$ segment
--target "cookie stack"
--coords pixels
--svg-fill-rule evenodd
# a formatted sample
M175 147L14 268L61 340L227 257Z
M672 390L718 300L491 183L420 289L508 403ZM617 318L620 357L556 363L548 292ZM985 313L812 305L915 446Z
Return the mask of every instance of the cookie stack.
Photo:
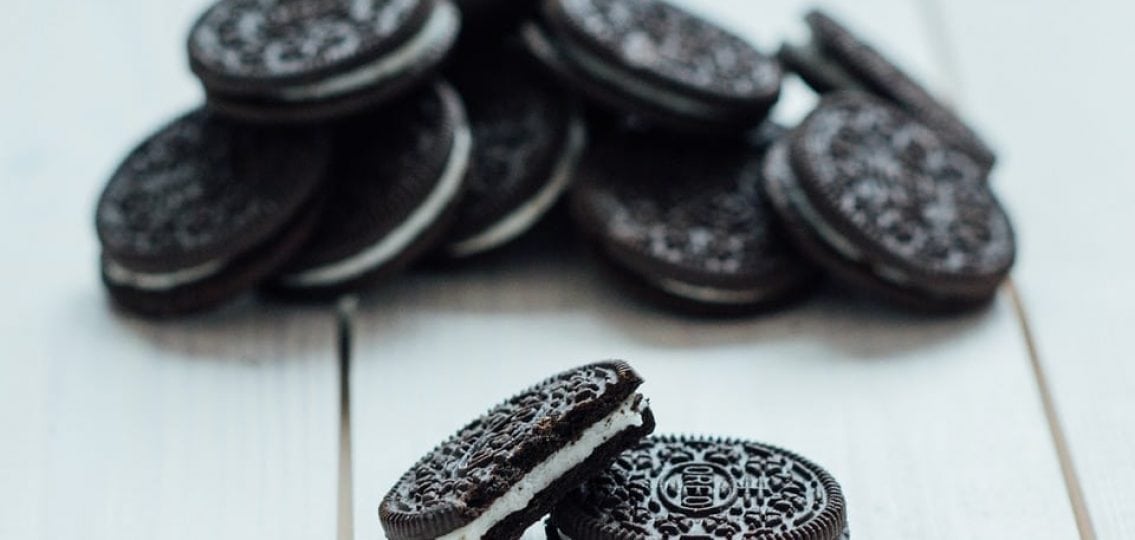
M719 437L651 436L656 422L647 400L637 390L644 380L625 362L609 361L579 367L549 378L489 410L428 453L395 483L379 506L380 521L389 540L442 539L463 540L519 538L527 528L547 515L548 539L631 540L662 538L763 538L793 540L847 540L848 532L846 504L839 484L823 468L792 452L757 442Z
M986 181L996 161L993 152L963 121L882 55L826 14L810 13L813 42L766 54L724 28L662 0L273 0L220 0L195 21L187 42L189 64L205 90L206 103L160 129L128 154L105 188L96 208L103 280L116 303L141 315L170 316L210 309L253 289L299 300L329 298L383 284L420 259L456 260L498 249L534 227L566 194L574 223L614 274L651 299L691 312L733 313L767 308L803 295L825 276L899 304L925 310L963 310L989 301L1015 261L1013 229ZM824 96L800 126L776 126L766 119L777 102L787 67Z

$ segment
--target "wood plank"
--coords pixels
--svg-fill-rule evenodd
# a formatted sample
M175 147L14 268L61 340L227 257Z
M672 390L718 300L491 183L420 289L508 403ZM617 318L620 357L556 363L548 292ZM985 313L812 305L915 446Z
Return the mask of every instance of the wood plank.
M1134 365L1131 361L1130 321L1135 317L1135 286L1122 270L1133 262L1129 247L1135 222L1129 203L1135 198L1135 155L1128 148L1135 119L1135 79L1124 69L1135 56L1135 40L1127 23L1135 13L1133 5L1099 0L1076 5L1074 10L1061 2L1001 3L966 1L941 3L958 56L964 104L1001 150L1002 158L996 179L1018 221L1023 256L1016 279L1035 335L1041 364L1046 371L1098 538L1135 538L1135 463L1130 459L1135 442Z
M6 42L0 53L8 81L0 95L9 106L0 127L0 212L5 220L0 239L6 255L0 278L6 284L0 328L5 348L0 360L0 538L320 538L335 531L338 396L334 314L328 309L297 310L249 304L188 321L150 324L112 312L98 281L93 218L94 200L118 160L147 132L201 99L186 66L183 36L193 16L207 3L202 0L87 2L57 0L10 5L0 24Z
M629 359L648 380L643 390L652 398L662 432L726 434L753 438L795 449L827 466L846 488L854 536L868 538L1070 538L1076 531L1031 375L1026 348L1009 302L1002 298L986 313L953 319L924 319L879 309L831 291L787 312L749 320L715 321L682 319L629 299L591 263L572 250L550 247L452 273L415 275L365 301L355 325L353 393L355 492L355 530L359 538L382 537L375 510L381 497L410 464L478 412L548 374L585 362L612 357ZM943 82L917 3L895 0L836 3L837 11L935 84ZM776 36L799 31L795 20L806 3L790 1L751 3L706 0L698 6L762 43L776 43ZM809 100L788 95L793 105L781 116L796 117ZM543 538L534 528L528 538Z

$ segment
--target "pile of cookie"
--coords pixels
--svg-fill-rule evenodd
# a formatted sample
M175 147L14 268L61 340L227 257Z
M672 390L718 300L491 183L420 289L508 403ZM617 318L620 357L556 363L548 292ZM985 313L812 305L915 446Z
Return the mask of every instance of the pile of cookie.
M813 39L767 55L718 25L663 0L222 0L206 10L189 31L190 66L204 87L208 102L158 130L131 152L113 174L97 205L102 277L116 303L140 314L168 317L212 308L254 289L293 299L330 298L380 284L421 259L456 260L496 250L529 231L563 198L576 225L607 265L644 294L686 310L725 313L767 308L808 292L824 275L903 306L932 311L967 309L987 303L1012 267L1016 251L1012 226L988 184L995 154L960 118L876 50L823 12L806 15ZM768 120L789 70L822 95L816 108L797 126L779 126Z
M489 410L428 453L395 483L379 506L380 522L390 540L438 539L518 539L528 527L547 515L548 539L622 540L686 538L817 540L846 540L849 536L846 505L840 486L823 468L792 452L753 441L713 437L651 436L656 422L648 401L637 391L643 380L626 362L609 361L579 367L549 378Z

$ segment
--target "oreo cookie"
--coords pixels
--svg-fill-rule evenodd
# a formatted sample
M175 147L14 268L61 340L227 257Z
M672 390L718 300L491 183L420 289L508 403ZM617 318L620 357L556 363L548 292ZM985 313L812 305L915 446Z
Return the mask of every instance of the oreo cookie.
M766 158L765 173L768 196L802 250L841 279L912 307L934 310L962 309L987 303L1014 264L1016 247L1012 224L986 181L987 169L970 155L954 147L937 132L889 103L860 92L838 92L825 97L789 138L775 145Z
M608 469L569 493L556 507L548 522L548 538L579 540L644 540L658 538L714 538L731 539L754 538L785 540L845 540L849 538L845 501L840 486L824 469L804 458L779 448L745 440L666 436L647 437L634 448L621 454Z
M784 44L779 54L786 67L795 72L818 92L825 93L841 89L865 91L891 101L926 124L938 130L944 139L956 145L985 167L991 169L996 160L996 155L976 132L931 93L873 47L858 37L831 16L818 10L807 13L806 21L811 30L811 41L805 45Z
M96 228L102 247L102 277L114 300L126 308L146 315L178 315L215 306L250 288L283 264L308 239L318 219L317 189L325 178L330 148L329 138L319 131L294 129L265 129L231 123L203 110L195 110L168 124L132 151L112 176L97 205Z
M221 0L208 9L193 25L188 40L189 63L206 90L210 108L247 121L312 121L345 116L393 99L425 80L443 60L456 41L460 26L460 13L449 0Z
M435 246L451 222L463 189L471 152L471 135L461 100L449 84L440 81L376 113L354 119L340 127L336 134L328 201L329 211L322 217L314 236L272 283L276 292L292 292L304 297L321 297L347 292L381 280L402 269Z
M621 451L634 445L654 429L654 419L645 399L635 391L643 380L624 362L605 362L580 367L549 378L488 411L425 456L398 481L379 506L380 521L390 540L431 539L519 539L524 530L549 512L563 494L608 466Z
M734 132L759 124L779 97L781 69L777 61L755 50L747 41L694 14L661 0L543 0L540 20L522 25L522 36L529 50L554 73L599 104L668 127L686 130Z
M753 140L720 141L713 143L660 134L635 134L612 131L597 135L581 164L571 200L572 214L608 261L651 297L691 311L727 313L770 306L806 291L818 275L817 268L796 252L777 222L763 192L763 157L769 143L780 129L774 129Z
M446 239L442 252L451 257L464 257L482 253L504 245L527 231L549 211L569 186L575 165L585 146L586 130L581 116L570 96L519 66L523 59L519 51L511 47L498 47L465 59L452 70L451 76L467 107L474 141L472 164L467 180L468 190L460 205L457 218Z

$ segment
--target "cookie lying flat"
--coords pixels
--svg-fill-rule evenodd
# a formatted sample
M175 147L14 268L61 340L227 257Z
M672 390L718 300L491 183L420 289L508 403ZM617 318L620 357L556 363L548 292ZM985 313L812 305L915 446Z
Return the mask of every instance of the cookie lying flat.
M913 307L936 310L960 309L982 304L992 297L1015 261L1015 238L1009 219L986 182L986 167L942 139L938 133L888 103L863 93L843 92L828 95L787 140L778 143L769 153L764 167L768 196L803 251L838 277Z
M708 142L668 136L610 132L597 134L580 167L571 201L573 216L611 262L665 301L690 310L728 312L768 306L806 290L818 273L812 264L797 254L780 229L763 193L762 162L767 142L733 141Z
M390 540L431 539L518 539L525 529L550 511L553 504L566 492L609 465L619 452L632 446L654 429L654 419L645 399L635 391L642 381L628 365L622 362L604 362L576 368L546 380L495 407L430 452L397 482L379 506L380 521Z
M350 291L376 282L400 270L436 245L452 220L461 195L471 153L471 137L463 106L457 94L448 84L438 82L374 114L354 119L336 132L327 210L312 238L272 283L277 292L293 292L305 297L324 297Z
M311 202L325 176L330 144L325 134L313 130L263 129L235 124L198 109L168 124L131 152L113 175L97 204L97 232L103 248L102 276L114 300L131 310L150 315L177 315L215 306L248 289L282 265L308 239L318 218L318 205Z
M638 446L621 454L610 468L569 493L554 509L548 524L548 539L595 540L643 540L659 538L714 538L729 539L756 538L775 540L840 540L849 538L844 497L837 482L821 467L791 452L755 442L728 439L657 436L645 439Z
M797 73L817 91L823 93L841 89L866 91L893 102L923 122L939 131L944 138L968 153L978 162L991 169L997 157L982 138L950 109L901 69L826 13L817 10L809 13L805 19L811 30L812 41L805 45L786 44L781 49L780 56L786 67Z
M452 48L460 27L460 14L449 0L222 0L208 9L193 26L187 43L191 67L205 87L211 109L249 121L312 121L344 116L395 98L426 79Z
M476 56L464 57L450 74L468 109L474 142L472 165L467 183L468 190L460 205L457 218L447 237L443 251L451 257L463 257L486 252L509 242L531 228L559 199L569 185L575 165L585 145L586 131L581 116L569 96L519 66L524 58L513 48L500 47L479 51Z
M622 112L635 114L655 123L684 130L737 131L759 124L779 96L781 70L777 61L758 52L743 39L687 11L660 0L544 0L539 21L524 24L521 35L530 51L557 75L596 102Z

